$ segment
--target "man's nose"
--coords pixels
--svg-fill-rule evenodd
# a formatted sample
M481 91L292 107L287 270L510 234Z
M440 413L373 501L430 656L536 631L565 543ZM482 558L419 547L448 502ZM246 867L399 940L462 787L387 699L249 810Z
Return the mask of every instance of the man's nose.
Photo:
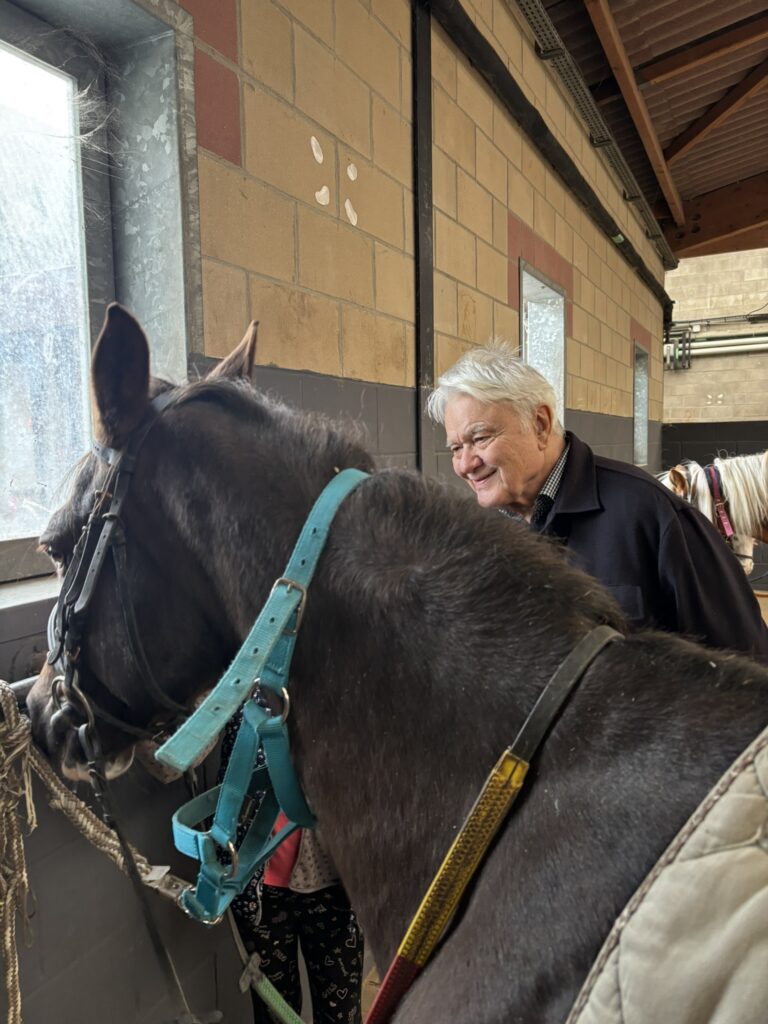
M463 447L454 460L454 468L457 475L464 477L475 469L480 465L481 460L472 448L468 447Z

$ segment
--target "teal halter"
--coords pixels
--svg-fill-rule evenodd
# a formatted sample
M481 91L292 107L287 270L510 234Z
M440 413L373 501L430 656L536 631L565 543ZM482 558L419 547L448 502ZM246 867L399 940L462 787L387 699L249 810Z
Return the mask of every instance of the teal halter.
M216 923L233 899L243 891L259 867L271 856L277 846L299 827L313 827L315 823L292 766L286 721L289 705L288 686L291 661L307 598L307 591L340 503L369 476L361 470L347 469L338 473L323 490L308 516L283 575L276 580L267 601L228 670L198 708L156 753L156 759L180 772L186 771L201 755L239 708L245 704L242 722L222 784L185 803L173 816L174 843L179 851L201 862L196 887L183 890L180 905L192 916L206 923ZM236 845L238 820L246 797L265 791L261 806L240 844ZM249 698L258 684L284 697L283 715L273 716ZM290 821L276 836L271 835L280 809ZM254 769L259 743L263 743L266 766ZM220 861L220 851L228 852L231 864ZM199 828L212 815L214 820L209 830Z

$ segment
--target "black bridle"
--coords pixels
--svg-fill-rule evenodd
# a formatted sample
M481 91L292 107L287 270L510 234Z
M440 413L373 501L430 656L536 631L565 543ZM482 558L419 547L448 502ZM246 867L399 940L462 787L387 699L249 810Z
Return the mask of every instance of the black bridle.
M51 721L59 715L74 729L73 714L79 712L86 720L75 728L87 765L91 786L104 818L118 838L124 865L140 904L147 931L165 977L171 1000L177 1010L175 1024L216 1024L223 1018L218 1010L198 1017L191 1012L177 971L156 920L132 850L115 814L107 781L96 724L99 720L138 740L155 740L171 731L188 713L188 709L171 699L162 690L147 661L128 588L125 526L121 518L141 447L166 407L175 399L172 390L156 396L121 451L93 441L93 452L110 467L107 475L79 537L48 624L49 664L59 670L51 686L51 699L58 708ZM95 589L110 551L113 559L117 592L130 652L147 695L165 711L165 720L150 731L107 711L93 699L92 689L99 689L130 714L130 707L118 697L83 663L82 646ZM88 680L88 695L81 684Z
M59 669L50 692L57 709L51 721L62 715L71 725L72 711L78 708L87 721L78 730L88 761L92 760L97 719L137 739L154 739L188 714L187 709L167 696L158 683L148 663L128 590L125 528L121 517L133 476L139 451L164 410L172 401L173 393L167 390L153 399L144 418L131 435L125 448L117 450L93 441L93 452L109 466L109 471L76 544L48 625L49 664ZM130 651L146 693L166 714L166 721L154 731L125 720L130 714L130 707L112 692L84 663L82 648L90 607L99 578L110 552L113 560L117 592ZM126 709L116 716L96 702L92 694L95 688ZM85 694L83 684L87 679L89 693Z

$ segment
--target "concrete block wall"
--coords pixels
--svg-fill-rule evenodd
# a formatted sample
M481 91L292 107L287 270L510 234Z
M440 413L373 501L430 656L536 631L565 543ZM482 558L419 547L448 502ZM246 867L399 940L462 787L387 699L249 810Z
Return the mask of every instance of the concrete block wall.
M760 353L737 353L730 355L693 357L691 368L684 370L667 370L664 376L665 395L664 404L664 421L671 424L761 421L768 419L768 352Z
M199 0L180 0L194 16L203 285L204 351L210 358L226 354L251 318L260 319L260 365L408 389L415 386L410 4L402 0L222 0L214 6ZM650 420L661 420L661 310L657 301L602 236L442 30L435 25L432 36L435 293L435 370L439 374L469 347L497 335L517 342L519 335L519 262L521 258L565 287L567 303L567 407L584 413L632 418L633 324L651 337ZM500 0L463 4L650 267L662 277L659 258L552 74L536 55L527 26Z
M759 421L768 420L768 353L733 353L728 355L695 357L689 370L667 370L664 375L664 422L672 424ZM679 321L745 314L763 307L762 312L768 312L765 282L768 278L768 248L682 260L678 268L666 276L666 288L675 302L674 318ZM768 333L768 324L742 324L729 327L719 325L701 329L724 333Z
M634 341L642 341L650 351L650 414L653 457L659 454L658 432L662 409L662 310L657 300L601 234L441 28L433 26L433 162L436 373L444 371L468 349L493 335L519 343L519 271L521 258L559 285L566 295L566 426L570 411L588 414L591 436L615 446L615 419L624 420L622 450L631 462ZM594 148L568 96L536 54L528 28L502 0L468 1L462 4L499 53L530 100L648 264L662 278L661 262L636 216Z
M194 17L205 355L216 357L226 354L242 335L250 318L260 320L259 365L412 389L415 384L413 225L411 130L410 5L407 0L221 0L181 0Z

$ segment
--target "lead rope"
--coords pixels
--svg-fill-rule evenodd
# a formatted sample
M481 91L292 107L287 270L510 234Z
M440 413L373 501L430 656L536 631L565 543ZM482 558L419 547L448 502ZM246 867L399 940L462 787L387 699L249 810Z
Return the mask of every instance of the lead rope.
M34 828L35 818L31 795L31 782L28 756L30 728L29 723L20 717L15 695L9 687L3 685L0 689L0 797L0 919L2 923L2 947L4 966L4 984L7 997L8 1024L22 1024L16 931L17 913L28 931L28 909L29 885L26 869L18 806L23 797L26 804L27 820Z
M32 795L31 774L35 773L46 788L50 807L64 814L91 845L110 858L120 871L128 872L119 836L70 790L31 740L30 721L19 712L16 695L8 684L0 679L0 920L5 991L8 1010L7 1024L23 1024L17 948L17 914L28 937L29 917L27 908L30 892L24 854L21 816L18 809L21 799L25 800L25 819L30 832L37 826L37 820ZM281 1024L301 1024L301 1020L259 969L258 957L249 956L237 933L235 944L244 969L240 982L241 992L251 984ZM178 905L180 894L190 886L163 866L154 866L128 843L141 883ZM234 938L237 930L232 921Z

